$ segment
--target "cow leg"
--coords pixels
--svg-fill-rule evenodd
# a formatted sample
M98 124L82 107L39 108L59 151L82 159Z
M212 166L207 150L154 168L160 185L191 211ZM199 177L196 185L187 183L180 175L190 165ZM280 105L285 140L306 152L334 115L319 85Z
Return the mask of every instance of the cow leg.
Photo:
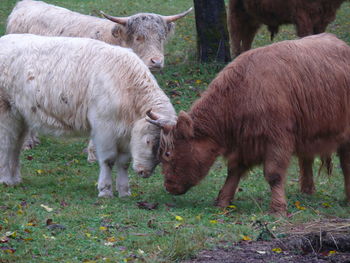
M252 43L257 32L260 26L260 24L250 24L245 26L245 31L243 32L242 41L242 52L246 51L251 49Z
M221 189L217 198L215 204L220 207L226 207L230 205L230 203L233 199L237 189L240 180L243 176L246 171L246 168L237 166L237 163L230 163L229 161L228 166L228 172L226 180L224 185Z
M90 139L87 149L88 157L87 159L89 163L93 163L96 162L97 158L96 154L96 150L92 140Z
M347 201L349 201L350 203L350 143L347 143L347 144L340 147L338 151L340 162L344 177L344 182L345 190Z
M313 172L312 167L314 159L315 158L311 158L299 157L298 160L299 161L300 175L299 181L301 189L301 192L307 194L313 194L315 191L315 187L313 177Z
M236 56L240 55L243 52L250 49L253 40L256 33L260 26L260 24L255 21L253 17L249 16L249 15L244 9L241 5L241 1L233 1L229 1L228 24L231 46L231 52Z
M288 167L292 152L282 148L276 147L270 147L266 153L266 158L264 164L264 175L271 188L271 194L270 213L278 215L285 215L286 213L287 204L285 196L285 190L286 172Z
M99 129L98 131L94 131L93 140L98 158L100 169L98 184L99 197L113 197L112 180L112 170L117 158L117 145L116 140L113 135L109 133L109 130L105 130ZM104 127L102 124L100 127Z
M124 153L118 155L116 166L117 168L117 172L116 189L118 192L120 197L130 196L131 195L129 185L128 169L130 164L130 154Z
M295 23L296 23L296 28L298 37L305 37L305 36L313 34L313 24L309 16L302 10L300 10L295 13L299 14L297 15Z
M38 135L35 131L31 130L27 133L27 136L25 137L25 141L23 145L23 150L33 149L36 146L40 144L40 139L39 141Z
M0 101L0 183L8 185L15 185L21 182L21 178L19 160L20 151L22 146L27 129L25 124L21 116L10 109L6 110L2 109L2 101Z

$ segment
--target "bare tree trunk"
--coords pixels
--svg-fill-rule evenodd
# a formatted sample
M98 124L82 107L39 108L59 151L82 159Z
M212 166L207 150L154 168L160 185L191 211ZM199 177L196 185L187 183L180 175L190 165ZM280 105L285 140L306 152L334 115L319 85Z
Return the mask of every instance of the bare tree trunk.
M211 62L215 61L220 62L227 62L231 61L230 53L226 11L224 0L194 0L197 35L197 49L200 62Z

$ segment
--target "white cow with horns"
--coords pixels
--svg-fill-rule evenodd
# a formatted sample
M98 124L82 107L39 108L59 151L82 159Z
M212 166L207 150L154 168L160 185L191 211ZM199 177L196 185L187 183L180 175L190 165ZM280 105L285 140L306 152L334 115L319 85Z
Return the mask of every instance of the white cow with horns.
M100 197L109 197L113 195L111 174L114 164L117 169L117 189L121 197L130 194L127 170L131 155L133 159L133 169L144 177L149 176L158 162L156 155L161 130L145 120L146 112L151 109L167 119L176 119L175 111L169 99L160 88L150 71L137 55L125 48L109 45L100 41L84 38L46 37L27 34L12 34L0 37L0 183L11 185L21 182L19 159L20 151L26 132L30 129L56 135L68 133L90 134L96 147L100 169L98 187Z
M173 22L187 15L193 8L177 15L166 16L150 13L140 13L127 17L114 17L101 12L106 19L96 17L82 14L60 7L48 4L41 1L24 0L18 2L8 18L6 32L7 34L20 33L26 33L49 36L56 36L79 37L90 38L100 40L113 45L117 45L131 48L144 62L151 70L156 70L164 67L164 45L174 28Z
M117 45L131 48L144 62L151 70L158 70L164 67L164 44L174 30L175 21L187 15L192 9L186 11L175 15L166 16L150 13L140 13L127 17L115 17L102 13L105 19L73 12L67 9L45 3L41 1L24 0L18 2L8 18L6 34L21 33L26 33L49 36L83 37L88 38L97 39L113 45ZM40 141L32 130L26 140L25 149L33 148ZM88 160L91 162L96 161L95 150L90 140L88 151Z

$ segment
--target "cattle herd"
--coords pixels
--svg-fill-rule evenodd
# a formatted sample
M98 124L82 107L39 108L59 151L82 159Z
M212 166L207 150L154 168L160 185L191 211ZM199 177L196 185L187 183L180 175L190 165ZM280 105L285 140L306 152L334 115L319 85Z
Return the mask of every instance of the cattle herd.
M0 38L0 183L12 186L21 182L19 155L25 141L34 142L37 132L56 135L77 134L90 136L89 150L90 160L97 158L100 169L98 183L99 197L113 197L112 174L113 167L117 170L116 189L120 197L130 195L127 169L132 158L133 168L141 177L149 177L158 163L161 162L165 189L172 194L183 194L203 179L218 156L225 156L228 165L227 178L216 200L216 206L225 207L232 201L240 180L252 166L262 164L265 178L271 187L270 213L284 215L288 209L285 194L286 172L293 154L299 158L301 192L311 194L315 191L312 170L314 156L328 156L337 151L343 173L346 198L350 202L350 47L334 35L323 33L344 0L317 0L313 1L293 0L230 0L228 21L233 54L238 56L218 74L201 97L196 101L188 112L182 111L177 115L169 99L160 87L151 72L164 67L164 43L174 29L174 22L188 14L192 9L169 17L150 13L139 13L129 17L116 17L101 13L106 19L84 15L38 1L24 0L17 3L7 21L6 35ZM250 50L254 36L261 24L266 24L273 38L280 24L295 23L299 39L281 42Z

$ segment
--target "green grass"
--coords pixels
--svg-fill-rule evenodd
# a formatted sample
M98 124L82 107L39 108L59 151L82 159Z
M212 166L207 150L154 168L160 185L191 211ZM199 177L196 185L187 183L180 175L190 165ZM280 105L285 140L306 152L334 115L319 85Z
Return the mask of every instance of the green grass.
M335 167L334 176L330 178L323 174L316 178L317 193L311 197L299 193L297 180L298 168L294 160L289 170L287 186L288 212L293 216L279 220L267 214L270 197L269 188L262 175L261 167L253 169L243 181L234 201L235 208L224 210L213 207L213 201L225 179L226 173L225 162L221 159L216 162L209 174L201 184L182 196L170 196L163 188L163 179L158 168L154 176L148 179L138 178L130 169L132 196L127 198L97 199L97 184L98 164L88 164L83 150L87 142L86 138L69 139L42 137L42 144L33 150L22 152L22 167L23 183L15 187L0 186L0 262L173 262L193 256L201 249L215 246L219 244L241 240L243 235L255 239L262 230L253 225L257 221L267 222L270 229L289 223L311 222L322 218L336 217L345 218L349 216L350 208L344 203L343 181L337 158L334 158ZM160 85L171 98L177 110L187 110L192 103L223 66L214 64L202 65L196 63L194 13L177 22L176 32L166 48L166 68L156 76ZM136 1L108 0L91 1L85 0L50 0L49 2L88 14L94 14L100 9L115 15L129 15L140 11L161 13L167 15L185 10L192 5L192 1L178 0L140 0ZM350 3L346 2L339 11L336 21L328 27L328 31L334 33L350 44ZM4 33L6 18L15 4L15 0L0 0L0 36ZM293 26L284 26L274 41L296 38ZM268 32L262 27L254 42L254 47L270 44ZM137 207L139 200L158 204L158 208L154 210L144 210ZM64 231L60 229L49 230L46 225L48 218L65 227ZM294 205L297 200L306 210L300 210ZM42 205L53 209L50 213ZM319 164L318 159L315 168L315 174Z

